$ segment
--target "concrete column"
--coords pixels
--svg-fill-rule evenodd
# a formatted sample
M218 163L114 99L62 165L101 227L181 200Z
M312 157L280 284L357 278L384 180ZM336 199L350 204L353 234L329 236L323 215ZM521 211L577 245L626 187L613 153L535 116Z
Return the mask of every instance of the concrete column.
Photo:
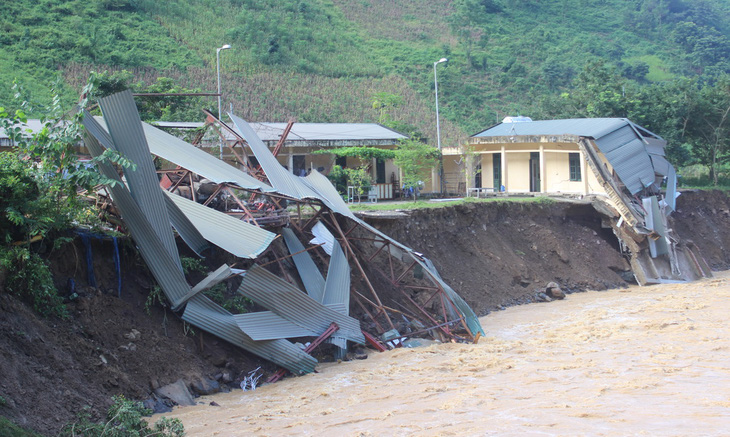
M507 180L507 156L505 150L506 149L504 145L501 146L501 180L502 178L501 184L505 186L505 191L509 190L508 189ZM496 191L500 191L500 187L495 187Z
M588 176L586 172L587 171L586 158L583 152L579 150L580 156L580 166L581 176L583 183L583 194L586 195L590 192L589 191Z
M540 143L539 152L539 157L540 179L540 193L546 193L547 181L546 166L544 149L544 145Z
M291 148L289 148L288 153L288 171L293 174L293 154Z

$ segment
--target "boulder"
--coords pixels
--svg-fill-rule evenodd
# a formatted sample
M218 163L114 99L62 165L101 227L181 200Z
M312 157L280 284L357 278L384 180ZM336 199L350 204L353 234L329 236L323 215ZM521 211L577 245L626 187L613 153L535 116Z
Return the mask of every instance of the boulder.
M545 290L545 294L551 298L554 299L564 299L565 297L565 293L563 292L558 284L554 282L550 282L547 286Z
M209 395L217 393L221 391L220 385L217 381L210 379L200 377L190 383L190 388L195 395L200 396Z
M193 397L184 381L181 379L173 383L156 389L155 392L158 396L172 400L176 405L196 405Z

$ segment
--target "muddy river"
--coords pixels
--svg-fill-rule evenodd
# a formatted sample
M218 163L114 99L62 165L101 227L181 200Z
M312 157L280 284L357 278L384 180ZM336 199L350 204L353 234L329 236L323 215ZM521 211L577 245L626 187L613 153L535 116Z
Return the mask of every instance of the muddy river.
M401 349L379 354L373 351L367 360L321 365L319 373L264 386L252 392L237 391L198 399L200 405L178 409L165 415L182 419L189 436L307 435L322 436L490 436L604 436L645 435L649 436L730 435L730 282L730 274L723 272L713 278L689 284L674 284L568 295L566 300L510 308L481 319L487 335L477 345L439 344L423 348Z

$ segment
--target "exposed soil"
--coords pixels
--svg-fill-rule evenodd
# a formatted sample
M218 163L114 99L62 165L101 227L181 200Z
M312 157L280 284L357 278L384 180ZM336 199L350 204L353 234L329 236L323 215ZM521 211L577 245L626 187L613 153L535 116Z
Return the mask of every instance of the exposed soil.
M129 241L122 243L122 291L118 297L111 241L92 240L97 287L88 287L84 246L77 240L61 249L43 254L51 260L59 291L69 294L68 279L74 279L79 297L68 303L70 320L40 319L29 307L0 290L0 395L7 402L0 406L0 415L47 435L53 435L87 405L95 415L103 414L115 393L139 400L147 399L155 388L183 379L189 383L200 378L230 380L234 386L244 374L262 364L268 373L274 367L211 336L197 332L193 336L173 313L158 306L145 313L145 302L154 282ZM555 280L566 291L623 287L629 268L611 231L601 227L601 217L588 205L573 203L534 203L498 202L409 212L410 219L388 220L368 220L387 234L431 258L446 281L481 315L507 306L535 301L536 290ZM730 199L722 192L687 192L678 199L678 210L671 218L680 237L691 239L699 246L711 267L726 270L730 265Z
M537 293L550 282L557 282L565 292L595 289L599 290L627 286L621 275L629 272L630 266L619 251L617 240L612 231L601 227L601 218L589 204L562 202L506 202L474 203L447 208L410 210L410 219L387 220L369 217L365 220L395 239L423 253L432 260L442 276L470 305L479 316L496 309L535 301Z

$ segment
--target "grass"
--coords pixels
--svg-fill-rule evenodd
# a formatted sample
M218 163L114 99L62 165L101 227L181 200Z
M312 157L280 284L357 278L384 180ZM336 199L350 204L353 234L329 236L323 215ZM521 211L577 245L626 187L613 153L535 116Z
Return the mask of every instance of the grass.
M407 210L430 208L442 208L468 204L489 203L505 203L509 202L514 203L536 203L545 205L554 203L557 201L549 197L540 196L536 197L511 197L473 198L464 198L451 201L435 202L421 200L415 201L405 201L373 203L359 203L351 204L350 208L353 212L372 211Z
M8 419L4 417L0 416L0 437L40 437L40 435L33 432L20 427L12 422Z

